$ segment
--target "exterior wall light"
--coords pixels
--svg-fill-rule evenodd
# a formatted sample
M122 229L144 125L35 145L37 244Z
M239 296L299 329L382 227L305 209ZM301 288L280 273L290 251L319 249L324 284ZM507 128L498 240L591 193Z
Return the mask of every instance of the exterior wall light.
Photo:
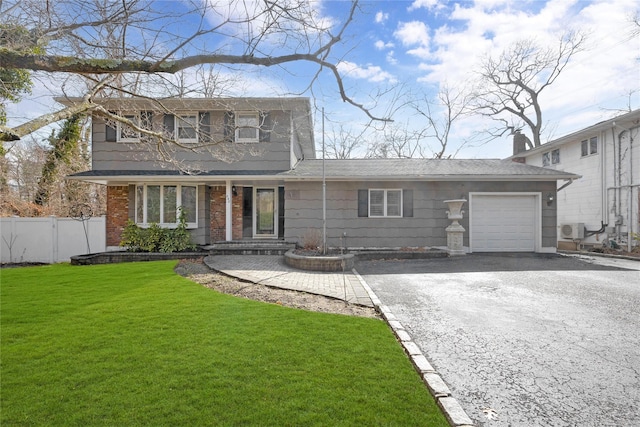
M553 202L555 197L553 193L548 193L546 197L547 205L550 206Z

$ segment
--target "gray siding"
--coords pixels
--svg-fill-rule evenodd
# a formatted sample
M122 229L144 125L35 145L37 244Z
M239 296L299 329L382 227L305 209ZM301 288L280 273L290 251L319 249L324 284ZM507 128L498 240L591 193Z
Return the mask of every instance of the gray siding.
M165 146L171 159L188 167L206 171L215 170L227 171L238 170L288 170L290 166L291 138L291 113L287 111L269 111L270 142L237 144L222 142L224 138L224 111L211 111L210 115L212 139L215 143L209 147L198 148L195 152L170 145ZM154 143L144 142L106 142L106 122L102 119L94 116L92 131L92 170L155 170L162 166L169 169L177 169L163 158L164 153L160 153ZM153 120L155 129L161 129L162 115L156 114Z
M451 223L447 218L445 200L463 198L469 200L469 192L555 192L556 182L363 182L331 182L327 183L327 244L331 246L366 247L405 247L446 246L446 235L445 228ZM322 230L322 182L285 182L285 240L300 242L300 238L310 229ZM359 189L372 189L375 188L385 189L400 188L413 190L413 218L374 218L358 217L357 193ZM542 247L555 247L556 237L556 214L555 203L550 206L542 202ZM464 245L469 246L468 236L469 224L468 215L460 223L467 231L464 237ZM346 243L340 238L346 232Z

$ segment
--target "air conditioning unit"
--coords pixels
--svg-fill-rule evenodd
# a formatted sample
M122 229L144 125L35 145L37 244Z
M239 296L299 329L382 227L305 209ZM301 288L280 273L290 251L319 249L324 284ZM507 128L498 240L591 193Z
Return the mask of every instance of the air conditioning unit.
M561 238L566 239L584 239L584 229L585 231L584 223L569 223L567 224L561 224L560 230Z

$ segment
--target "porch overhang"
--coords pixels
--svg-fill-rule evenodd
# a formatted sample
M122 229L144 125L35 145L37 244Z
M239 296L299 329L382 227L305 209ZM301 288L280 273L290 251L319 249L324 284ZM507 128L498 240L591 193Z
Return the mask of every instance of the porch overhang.
M66 179L70 180L86 182L103 185L125 185L131 183L141 182L148 183L171 183L176 182L198 184L204 185L214 183L222 183L230 181L237 182L266 181L283 182L282 171L212 171L196 173L188 173L181 171L170 170L166 171L160 171L156 170L150 171L139 170L135 171L127 170L92 170L67 176Z

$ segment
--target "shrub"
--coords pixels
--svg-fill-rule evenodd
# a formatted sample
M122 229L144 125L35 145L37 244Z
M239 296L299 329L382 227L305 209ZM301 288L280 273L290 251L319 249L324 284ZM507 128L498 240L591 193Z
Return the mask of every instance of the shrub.
M305 232L300 239L300 243L302 247L306 250L313 251L317 251L321 249L323 244L322 234L319 230L310 228L305 231Z
M132 220L128 220L127 224L123 232L120 247L126 247L128 251L137 252L177 252L195 249L196 245L191 242L191 237L186 227L186 216L181 206L179 209L179 221L177 227L172 229L160 227L157 223L152 223L147 229L138 227Z

